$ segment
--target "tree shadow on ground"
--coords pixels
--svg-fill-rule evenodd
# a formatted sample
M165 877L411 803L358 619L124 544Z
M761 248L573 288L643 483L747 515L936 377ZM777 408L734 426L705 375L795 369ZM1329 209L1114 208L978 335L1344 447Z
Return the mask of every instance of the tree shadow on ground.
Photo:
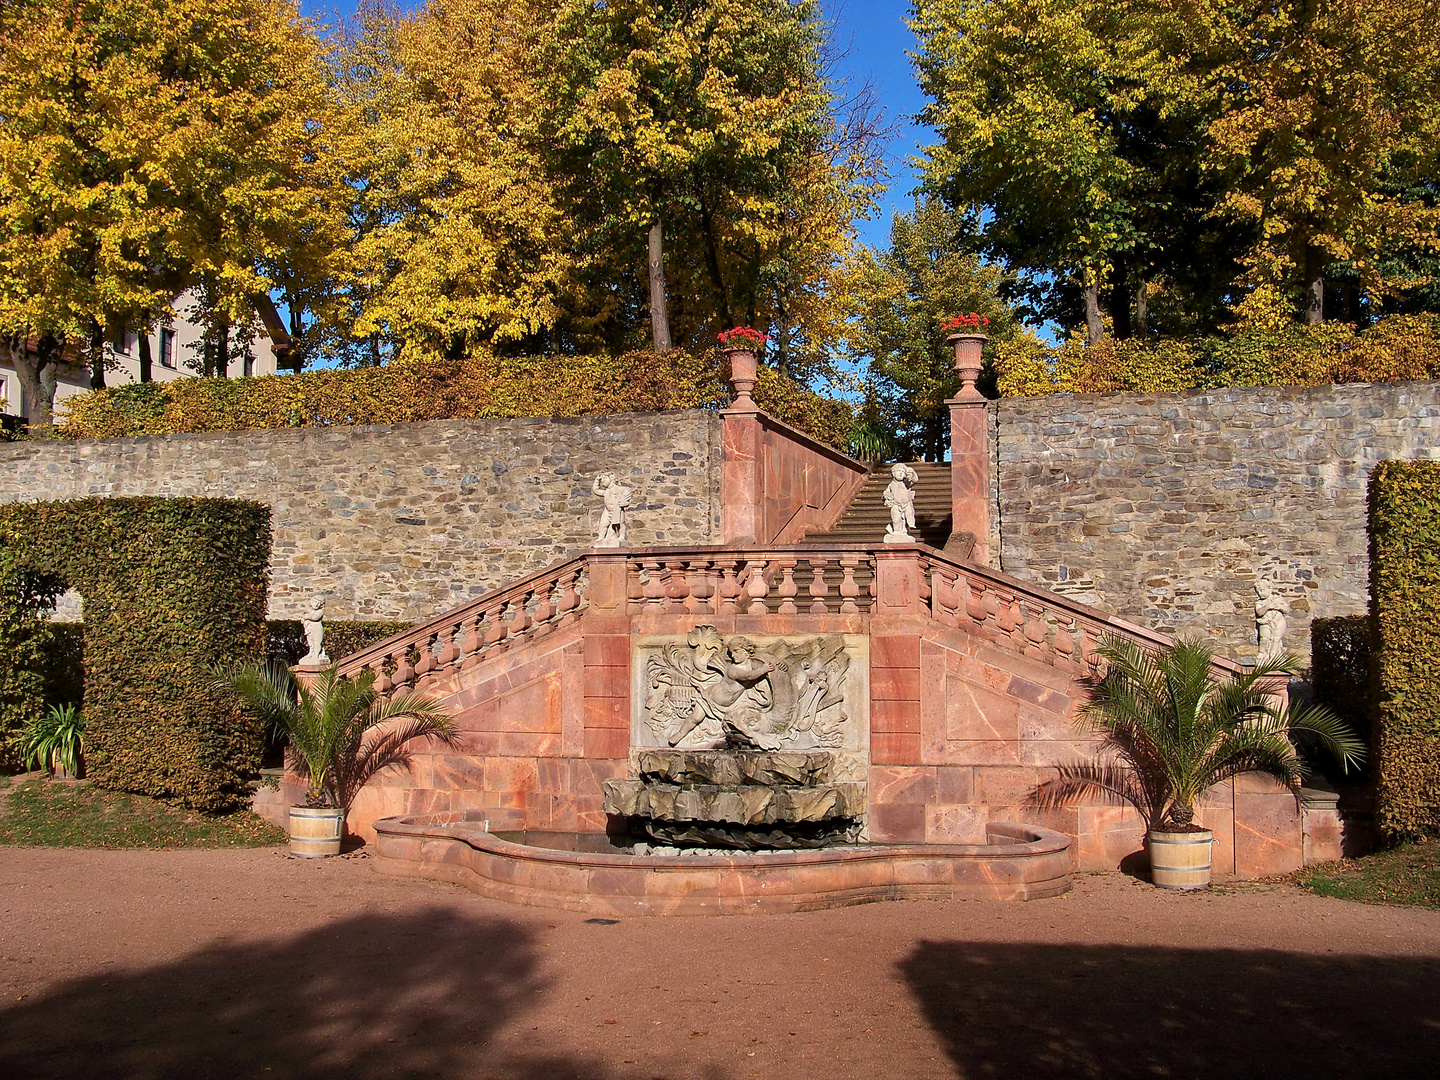
M920 942L898 967L965 1080L987 1077L1046 1078L1263 1077L1267 1078L1436 1077L1440 1066L1440 959L1296 955L1279 951L1197 950L1104 946Z
M214 945L162 966L77 979L0 1013L0 1076L20 1078L83 1077L87 1080L140 1077L169 1080L303 1077L310 1080L463 1076L592 1080L610 1075L604 1064L544 1051L518 1061L486 1045L545 988L533 935L520 925L494 918L466 918L434 907L407 915L376 914L351 917L282 940Z

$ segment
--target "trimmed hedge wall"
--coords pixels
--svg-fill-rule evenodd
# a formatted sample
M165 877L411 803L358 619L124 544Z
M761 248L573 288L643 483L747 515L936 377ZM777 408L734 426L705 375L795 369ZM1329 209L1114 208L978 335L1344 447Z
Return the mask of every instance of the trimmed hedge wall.
M196 810L221 811L243 804L260 761L260 726L209 685L209 665L259 657L264 649L271 511L261 503L222 499L94 498L67 502L0 505L0 545L26 572L54 575L83 595L85 607L84 707L87 718L87 770L100 786L182 801Z
M1371 623L1368 614L1314 619L1311 623L1311 646L1313 686L1316 698L1352 726L1357 733L1370 742L1372 703L1373 705Z
M1393 840L1440 833L1440 462L1383 462L1371 476L1369 494L1371 553L1371 601L1375 648L1377 802L1376 823L1383 834Z
M534 356L507 358L479 356L459 361L428 360L366 368L235 379L182 379L169 382L136 383L67 398L59 434L73 438L96 438L226 430L397 423L426 420L579 415L692 408L719 408L731 398L720 358L714 353L692 354L678 349L662 354L644 351L615 356ZM843 445L853 424L853 411L846 402L822 396L762 365L754 395L760 406L781 420L835 446Z

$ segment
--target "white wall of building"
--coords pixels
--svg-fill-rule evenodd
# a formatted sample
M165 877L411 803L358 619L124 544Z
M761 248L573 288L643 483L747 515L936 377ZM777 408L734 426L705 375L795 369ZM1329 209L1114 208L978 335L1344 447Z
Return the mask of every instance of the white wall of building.
M156 326L149 334L153 382L165 382L197 375L201 359L197 349L205 331L194 316L194 297L188 292L175 299L169 326ZM276 337L281 337L283 348L288 342L272 310L273 321L256 317L253 324L254 339L250 344L253 362L231 361L229 376L278 374ZM106 385L112 387L140 381L139 336L135 331L127 331L109 344L114 366L107 366ZM0 349L0 398L4 399L3 413L14 416L27 416L30 412L18 376L8 364L4 351ZM61 365L57 376L55 402L57 414L66 398L90 390L89 368L78 364ZM232 349L238 345L237 331L232 330Z

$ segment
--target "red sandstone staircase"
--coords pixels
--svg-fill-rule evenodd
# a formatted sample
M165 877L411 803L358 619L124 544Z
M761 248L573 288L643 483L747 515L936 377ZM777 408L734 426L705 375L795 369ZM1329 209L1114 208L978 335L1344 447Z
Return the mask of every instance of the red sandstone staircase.
M879 467L865 482L836 524L827 531L806 535L806 543L878 544L882 542L891 516L883 501L883 493L891 478L889 467ZM918 476L915 491L916 526L914 534L918 540L935 548L944 548L952 530L952 505L951 472L949 463L911 462Z

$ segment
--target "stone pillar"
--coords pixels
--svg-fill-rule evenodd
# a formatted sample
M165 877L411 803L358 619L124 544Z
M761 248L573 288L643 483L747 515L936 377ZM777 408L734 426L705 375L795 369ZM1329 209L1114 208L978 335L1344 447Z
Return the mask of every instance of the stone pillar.
M948 337L955 350L955 369L963 384L956 397L947 400L951 422L952 534L968 533L974 538L969 560L984 566L991 565L990 532L991 475L988 433L988 402L975 388L981 365L981 353L986 335L963 333Z
M722 412L721 541L729 545L759 544L762 525L760 518L763 495L762 454L763 427L759 408L750 396L756 381L757 361L755 353L748 349L727 349L725 353L729 362L735 397L732 407Z
M902 615L920 616L926 609L922 598L923 572L920 562L918 546L906 544L875 551L875 616Z

